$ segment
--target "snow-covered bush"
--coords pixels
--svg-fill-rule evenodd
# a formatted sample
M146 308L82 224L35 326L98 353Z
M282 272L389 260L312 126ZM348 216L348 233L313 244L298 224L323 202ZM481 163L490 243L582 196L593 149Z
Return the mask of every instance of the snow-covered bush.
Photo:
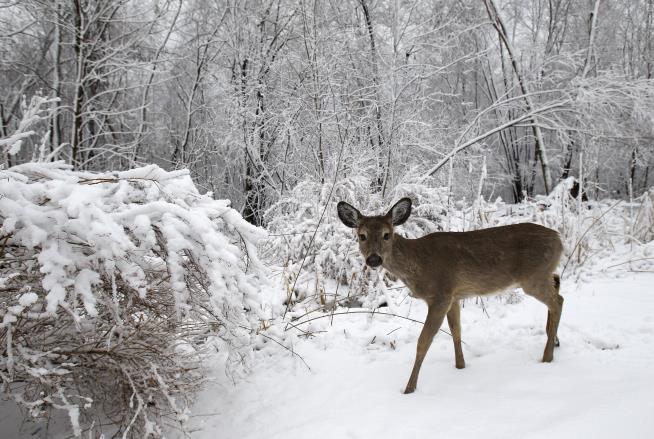
M251 349L251 340L263 311L257 290L264 281L255 246L266 233L248 223L226 201L199 194L187 171L166 172L154 165L123 172L102 174L73 171L63 163L28 163L0 171L0 376L5 390L34 417L46 415L56 409L67 410L75 436L87 428L97 432L109 424L124 437L160 436L163 416L175 425L183 424L190 396L202 381L202 348L210 346L228 353L232 367L245 361Z
M366 180L353 178L334 185L303 182L297 185L266 212L265 216L270 236L261 252L274 264L283 267L283 287L287 294L286 301L292 303L311 298L323 305L330 306L334 304L334 300L356 301L361 295L361 288L367 284L367 275L361 262L356 253L357 249L352 240L352 232L340 224L335 215L335 200L345 199L353 202L365 200L355 200L354 193L363 194L362 186L366 184ZM339 279L340 283L349 287L344 291L338 291L338 299L334 292L326 293L325 278L332 281Z

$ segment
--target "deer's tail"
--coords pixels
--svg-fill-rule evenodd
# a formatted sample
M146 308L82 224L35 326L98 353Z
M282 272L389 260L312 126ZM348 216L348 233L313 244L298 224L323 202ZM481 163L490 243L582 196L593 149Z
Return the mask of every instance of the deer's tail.
M558 293L558 291L560 287L560 283L561 283L560 277L558 274L554 273L552 276L553 280L553 284Z

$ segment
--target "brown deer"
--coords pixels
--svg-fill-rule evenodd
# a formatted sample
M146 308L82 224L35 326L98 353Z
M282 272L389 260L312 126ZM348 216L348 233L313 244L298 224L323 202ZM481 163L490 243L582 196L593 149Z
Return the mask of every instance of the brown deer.
M421 365L435 335L446 316L454 343L456 369L463 369L465 365L461 344L460 313L459 301L466 297L496 293L518 285L529 295L548 306L548 315L546 327L547 337L542 362L552 362L554 346L558 345L557 332L564 298L559 294L560 278L555 272L563 249L559 234L554 230L532 223L523 223L466 232L442 232L432 233L417 239L407 239L394 232L394 227L406 222L411 212L411 200L403 197L384 216L364 216L354 207L344 202L339 202L337 208L339 218L348 227L356 229L360 251L369 267L381 266L403 281L415 297L423 299L428 304L428 313L418 341L415 363L404 393L411 393L415 391Z

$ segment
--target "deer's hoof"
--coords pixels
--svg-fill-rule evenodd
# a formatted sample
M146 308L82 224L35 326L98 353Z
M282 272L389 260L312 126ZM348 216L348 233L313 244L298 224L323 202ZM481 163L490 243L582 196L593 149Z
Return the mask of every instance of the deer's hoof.
M465 364L464 362L462 363L458 363L454 366L458 369L463 369L465 368Z
M415 386L407 386L404 391L403 393L406 394L410 394L414 392L415 390Z

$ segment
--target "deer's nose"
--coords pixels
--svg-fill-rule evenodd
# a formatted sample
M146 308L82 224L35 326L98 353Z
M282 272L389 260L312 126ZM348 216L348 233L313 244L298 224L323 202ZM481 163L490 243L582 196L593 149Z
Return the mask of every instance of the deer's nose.
M379 255L375 254L371 254L366 260L367 265L368 265L372 267L377 267L381 265L382 263L382 259Z

